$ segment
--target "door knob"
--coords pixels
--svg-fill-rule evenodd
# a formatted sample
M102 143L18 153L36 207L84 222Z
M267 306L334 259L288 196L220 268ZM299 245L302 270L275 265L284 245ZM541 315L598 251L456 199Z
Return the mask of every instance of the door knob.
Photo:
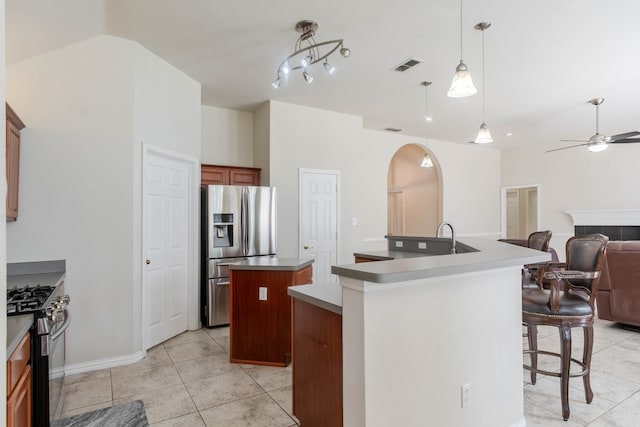
M305 245L303 248L306 250L312 248L313 248L313 246Z
M146 263L147 265L151 264L151 260L150 259L146 259Z

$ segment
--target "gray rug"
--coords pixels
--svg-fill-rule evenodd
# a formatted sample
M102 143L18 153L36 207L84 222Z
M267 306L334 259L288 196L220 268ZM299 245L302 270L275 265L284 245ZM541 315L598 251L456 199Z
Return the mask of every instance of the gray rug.
M137 400L132 402L77 415L52 422L50 427L147 427L148 423L142 400Z

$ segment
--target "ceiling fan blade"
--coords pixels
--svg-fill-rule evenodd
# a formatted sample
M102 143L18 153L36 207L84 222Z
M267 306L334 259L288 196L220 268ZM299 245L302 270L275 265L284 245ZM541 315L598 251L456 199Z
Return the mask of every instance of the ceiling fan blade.
M640 142L640 138L626 138L624 139L619 139L610 141L609 143L633 143Z
M579 144L571 146L554 149L545 151L545 153L546 153L563 150L571 148L573 148L581 146L585 146L590 144L588 141L587 143Z
M568 139L562 139L559 141L566 142L589 142L591 141L585 140Z
M636 131L631 131L633 132L629 132L610 136L611 142L625 139L639 135L640 135L640 132ZM626 141L621 141L624 142Z

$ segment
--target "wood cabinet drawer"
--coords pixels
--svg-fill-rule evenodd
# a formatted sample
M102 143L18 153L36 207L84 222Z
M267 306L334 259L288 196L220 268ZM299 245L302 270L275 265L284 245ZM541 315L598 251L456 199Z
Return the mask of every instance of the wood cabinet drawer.
M21 376L29 364L30 358L30 336L28 332L7 361L7 394L11 393L19 381Z

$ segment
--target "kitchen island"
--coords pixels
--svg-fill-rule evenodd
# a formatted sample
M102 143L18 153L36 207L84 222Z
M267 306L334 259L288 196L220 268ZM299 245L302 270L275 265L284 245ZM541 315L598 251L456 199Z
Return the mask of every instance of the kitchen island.
M348 427L373 427L395 425L414 427L429 425L482 426L524 426L523 406L521 312L521 269L524 264L550 260L550 254L487 239L465 237L463 243L476 250L458 254L410 256L399 259L334 266L331 272L338 275L342 290L342 304L344 425ZM471 391L466 402L462 401L462 386Z
M313 259L256 257L230 265L230 334L230 362L241 363L286 367L291 361L291 300L286 291L289 286L311 283Z

